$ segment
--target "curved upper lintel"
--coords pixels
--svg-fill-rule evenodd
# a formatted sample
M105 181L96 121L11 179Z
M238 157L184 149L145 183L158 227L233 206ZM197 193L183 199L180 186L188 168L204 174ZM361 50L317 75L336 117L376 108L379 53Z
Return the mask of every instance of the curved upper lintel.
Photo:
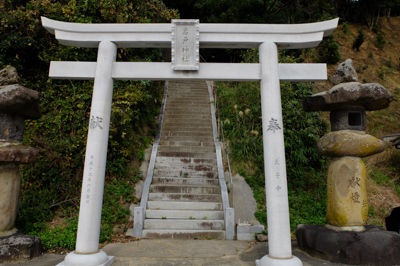
M208 24L206 23L200 24L200 35L211 41L213 47L216 45L221 48L248 48L249 39L258 38L255 36L260 36L260 42L263 42L266 36L269 41L273 41L277 43L279 48L284 48L279 43L283 36L293 36L292 40L285 44L285 49L296 49L316 46L322 38L329 35L336 29L339 19L337 18L332 20L320 22L303 24ZM153 24L145 23L123 24L94 24L74 23L57 21L42 17L42 24L50 33L55 34L57 39L65 45L89 47L96 47L101 40L110 38L110 35L118 36L115 41L120 40L119 47L145 47L147 43L149 47L165 47L167 39L170 40L171 28L171 23L165 23ZM322 37L310 42L309 35L316 34ZM88 41L88 35L98 36ZM130 44L126 46L121 41L121 39ZM208 44L199 44L203 47L211 46ZM236 36L228 39L227 40L226 36ZM139 45L131 45L136 41ZM134 37L127 42L126 38L130 38ZM276 35L277 41L273 40ZM309 42L310 46L304 45Z

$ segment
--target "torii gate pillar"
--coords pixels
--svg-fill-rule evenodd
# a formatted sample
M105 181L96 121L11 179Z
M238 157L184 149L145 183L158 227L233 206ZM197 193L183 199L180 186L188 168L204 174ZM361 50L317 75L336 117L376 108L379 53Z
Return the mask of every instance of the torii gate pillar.
M277 46L272 42L266 42L259 45L259 60L261 67L261 99L263 138L264 162L267 210L268 239L269 254L264 256L261 260L256 261L257 266L301 266L302 262L296 257L292 255L290 228L288 196L284 144L282 113Z

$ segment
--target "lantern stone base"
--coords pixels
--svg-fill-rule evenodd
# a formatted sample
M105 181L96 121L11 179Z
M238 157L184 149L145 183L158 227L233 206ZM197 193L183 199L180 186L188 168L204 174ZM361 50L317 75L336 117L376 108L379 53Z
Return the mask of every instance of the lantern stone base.
M364 225L365 229L363 232L345 231L336 231L328 228L322 225L298 225L296 231L297 241L300 249L306 252L311 256L316 258L330 261L335 263L339 263L355 265L397 265L400 260L400 235L395 232L388 231L381 227L369 225Z
M368 208L366 188L366 170L363 161L358 157L353 157L347 156L345 157L333 158L329 166L328 173L328 180L327 184L328 188L327 217L327 223L331 225L339 227L360 226L364 225L368 216Z
M4 237L0 237L0 264L7 263L22 261L27 261L40 256L42 253L42 244L40 238L35 236L25 235L21 233L17 233L10 236Z

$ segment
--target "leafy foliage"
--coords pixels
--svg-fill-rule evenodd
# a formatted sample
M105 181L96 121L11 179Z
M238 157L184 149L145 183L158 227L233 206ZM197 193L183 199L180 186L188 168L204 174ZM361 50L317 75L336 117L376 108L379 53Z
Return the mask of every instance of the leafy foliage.
M329 64L333 64L331 65L338 63L341 59L341 55L339 51L339 46L336 41L334 36L332 35L327 37L326 37L317 48L317 52L318 56L316 61L321 62L322 62Z
M386 41L384 37L387 34L385 33L384 32L379 30L377 33L376 40L376 45L379 49L383 50L384 46L386 43Z
M359 33L353 43L353 49L357 49L355 50L359 51L360 46L363 44L365 39L362 29L359 29Z
M64 1L44 0L18 1L6 1L0 16L0 66L11 64L17 68L25 87L38 90L41 94L42 119L27 121L24 143L40 149L40 153L34 164L22 167L22 195L17 226L25 232L41 236L47 248L58 246L70 249L74 247L77 220L76 211L66 216L68 225L49 229L45 222L52 218L55 210L78 209L83 167L93 85L93 81L60 81L47 78L49 61L96 61L97 49L70 47L60 45L54 37L41 26L40 16L63 21L85 23L134 23L165 22L178 17L176 10L167 9L161 0L120 0L112 1L76 0ZM130 167L130 162L135 159L143 159L144 149L151 141L156 132L155 118L158 114L163 85L159 82L137 81L116 81L114 85L114 90L107 161L105 193L100 241L109 241L113 223L123 223L129 211L123 205L134 201L132 184L140 178L140 173ZM118 49L117 59L125 61L161 61L161 53L159 49Z

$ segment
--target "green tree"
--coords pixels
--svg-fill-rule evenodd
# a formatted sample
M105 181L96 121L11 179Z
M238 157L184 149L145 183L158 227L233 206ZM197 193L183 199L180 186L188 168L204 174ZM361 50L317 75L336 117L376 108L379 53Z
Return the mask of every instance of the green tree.
M47 247L57 242L69 248L74 245L74 237L69 237L67 242L48 240L58 232L47 232L44 223L53 216L54 210L70 210L66 216L76 220L76 210L79 205L83 166L90 110L93 81L83 81L53 80L48 78L49 61L96 61L97 49L70 47L59 44L52 34L48 33L41 25L41 16L61 21L84 23L131 23L168 22L173 18L179 18L176 10L168 9L161 0L66 0L62 1L48 0L7 0L2 2L2 11L0 15L0 66L11 65L16 67L24 85L41 93L42 118L34 121L27 121L24 142L41 150L34 164L22 167L22 195L18 226L25 233L39 234L46 238ZM158 114L163 86L158 82L138 81L117 81L114 85L114 90L108 150L105 191L114 191L105 195L102 222L101 242L109 239L113 223L126 219L126 210L119 210L121 198L129 202L133 201L131 184L139 177L138 171L129 167L131 160L135 158L143 159L143 149L151 142L157 126L154 117ZM118 49L117 59L125 61L161 61L161 53L159 49ZM72 227L68 232L75 232Z

